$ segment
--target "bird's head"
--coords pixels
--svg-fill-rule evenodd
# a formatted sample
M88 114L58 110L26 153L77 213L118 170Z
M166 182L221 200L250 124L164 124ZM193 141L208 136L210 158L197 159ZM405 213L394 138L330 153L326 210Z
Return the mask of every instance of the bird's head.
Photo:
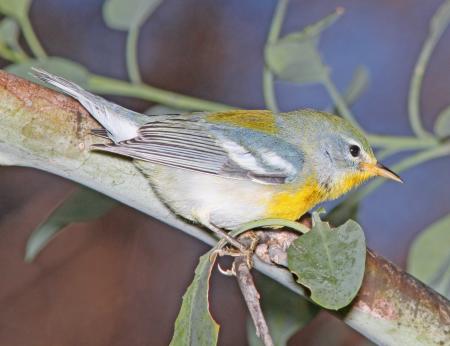
M387 178L398 182L402 182L401 178L395 173L377 161L372 149L365 135L346 120L340 117L328 115L326 120L322 119L317 125L320 129L316 131L317 135L313 151L309 154L314 157L314 159L319 179L330 190L332 197L337 197L352 188L372 177L378 176Z

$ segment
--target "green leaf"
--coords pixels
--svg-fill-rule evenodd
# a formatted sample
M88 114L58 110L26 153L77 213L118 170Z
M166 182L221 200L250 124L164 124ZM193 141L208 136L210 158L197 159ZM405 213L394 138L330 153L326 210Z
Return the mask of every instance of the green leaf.
M328 223L322 221L317 213L313 213L313 226L311 231L301 236L292 243L288 250L288 266L291 272L297 275L297 281L311 290L311 299L324 308L337 310L348 305L356 295L361 285L364 273L366 250L364 233L360 226L354 221L350 220L340 227L331 229Z
M199 258L199 263L195 271L194 279L184 294L181 308L175 323L174 333L170 344L171 346L190 345L196 345L203 346L216 345L220 326L213 319L209 311L209 302L208 298L209 286L209 279L215 262L210 260L211 250Z
M1 0L0 3L0 13L4 14L4 15L13 17L19 19L21 19L27 17L29 9L31 4L31 0Z
M450 253L449 249L450 239L450 214L449 214L431 225L419 234L414 241L410 249L407 262L407 271L443 295L450 299Z
M89 72L85 67L77 63L58 57L50 57L52 58L39 59L30 59L23 63L15 64L7 66L5 70L26 79L28 79L36 83L49 87L49 85L42 82L31 74L31 67L36 67L41 68L49 72L65 78L74 82L82 87L86 88L88 85Z
M327 72L327 68L323 63L317 47L321 32L333 23L342 14L342 10L338 9L337 11L312 25L299 32L289 34L273 43L266 45L265 52L265 61L270 70L279 78L296 83L317 83L323 80Z
M358 66L355 71L349 86L344 95L345 103L349 105L353 104L358 99L368 86L369 80L369 72L367 68L363 66Z
M347 198L347 199L343 201L337 205L325 216L325 220L334 226L339 226L350 220L358 221L359 203L354 203L351 199Z
M49 216L30 236L27 242L25 260L28 262L32 262L39 253L50 241L54 236L68 225L77 222L84 222L101 217L118 203L117 202L93 190L83 187L73 193L58 206Z
M323 80L326 71L316 46L316 42L312 40L302 40L296 41L288 39L281 39L275 43L267 45L265 52L266 63L271 71L280 79L297 83L316 83Z
M286 345L291 336L310 322L317 314L320 310L317 306L302 298L285 287L274 281L264 276L259 276L256 285L261 296L261 306L272 337L275 345L279 346ZM256 335L255 328L251 319L249 319L247 325L247 330L248 342L250 346L256 346L263 345L260 339Z
M103 17L107 25L112 29L128 31L130 28L139 26L145 22L145 21L160 4L163 0L130 0L126 1L120 0L105 0L103 7Z
M19 26L15 20L11 18L7 17L0 21L0 57L15 62L20 62L24 61L28 58L26 54L22 49L19 44L19 35L20 33Z
M15 50L17 50L18 46L19 32L20 34L19 27L16 21L10 18L4 18L0 23L0 44L3 43L9 47Z
M450 136L450 106L449 106L442 111L441 111L437 118L437 119L434 126L434 132L438 137L442 138L446 138Z

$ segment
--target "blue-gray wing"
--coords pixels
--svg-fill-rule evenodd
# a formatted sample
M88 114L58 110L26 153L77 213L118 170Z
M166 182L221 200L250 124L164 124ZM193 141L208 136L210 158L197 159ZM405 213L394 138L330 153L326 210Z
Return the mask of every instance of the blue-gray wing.
M176 116L162 118L143 125L138 131L138 137L117 143L94 145L95 149L111 152L154 163L216 175L228 178L247 179L266 184L281 184L293 181L303 167L304 157L303 153L293 145L280 138L261 132L224 125L213 124L206 122L199 116Z

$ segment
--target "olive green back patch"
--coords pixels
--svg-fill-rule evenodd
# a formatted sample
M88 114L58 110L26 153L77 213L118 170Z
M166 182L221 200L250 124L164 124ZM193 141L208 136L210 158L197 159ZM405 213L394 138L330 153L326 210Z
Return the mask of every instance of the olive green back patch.
M242 127L265 133L270 134L277 134L277 128L274 115L271 111L265 110L230 110L232 111L219 112L213 113L206 116L206 120L210 122L227 124L235 126Z

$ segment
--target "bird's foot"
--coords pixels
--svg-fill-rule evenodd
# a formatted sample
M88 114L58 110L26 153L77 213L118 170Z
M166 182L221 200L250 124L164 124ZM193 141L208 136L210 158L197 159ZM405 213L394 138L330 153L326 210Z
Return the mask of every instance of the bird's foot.
M231 248L228 243L226 239L223 239L211 256L218 256L245 257L248 268L251 269L253 268L253 256L256 248L258 244L259 240L255 232L249 231L242 235L239 240L250 244L246 247L244 244L240 243L242 246L238 248ZM234 262L231 269L224 269L219 265L218 267L220 272L225 275L230 276L235 276L236 274L234 266Z

